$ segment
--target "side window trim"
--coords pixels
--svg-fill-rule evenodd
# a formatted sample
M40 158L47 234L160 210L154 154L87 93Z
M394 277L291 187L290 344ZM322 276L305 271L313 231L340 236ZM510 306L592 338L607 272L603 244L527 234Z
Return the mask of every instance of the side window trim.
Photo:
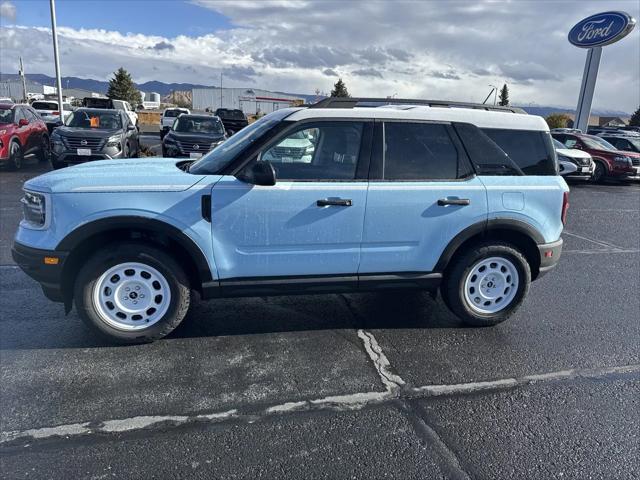
M333 123L337 122L354 123L362 123L363 127L362 132L358 158L356 164L355 175L353 179L282 179L282 181L301 183L320 182L324 183L335 182L366 182L368 178L369 167L371 158L373 133L373 120L366 118L340 118L325 117L321 118L313 118L294 122L279 131L274 135L255 149L232 173L234 175L238 174L247 166L256 160L261 153L274 146L293 132L303 129L305 125L317 125L323 123Z
M475 170L459 138L449 122L429 120L411 119L375 119L375 124L372 141L373 149L371 156L371 164L368 177L370 182L386 182L390 183L395 182L403 183L410 182L461 182L468 181L476 176ZM384 179L385 158L384 154L385 148L385 124L389 123L432 124L443 125L457 153L457 173L456 178L445 179L431 178L401 179ZM466 167L467 174L463 176L458 176L461 170L460 166Z

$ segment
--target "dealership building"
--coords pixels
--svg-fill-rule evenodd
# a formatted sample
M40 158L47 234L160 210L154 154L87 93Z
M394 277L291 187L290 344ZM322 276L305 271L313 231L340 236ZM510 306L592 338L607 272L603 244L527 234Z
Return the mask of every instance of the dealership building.
M277 92L273 92L265 90L240 88L197 88L192 90L192 102L194 110L204 110L208 109L214 111L218 108L241 109L246 115L254 115L260 113L266 114L279 109L301 104L305 101L303 98Z

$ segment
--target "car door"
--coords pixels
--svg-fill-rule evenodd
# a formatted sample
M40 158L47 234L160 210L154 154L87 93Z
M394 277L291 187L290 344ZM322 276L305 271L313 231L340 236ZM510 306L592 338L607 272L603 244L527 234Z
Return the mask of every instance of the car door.
M224 176L212 189L212 228L214 252L221 285L230 285L230 279L248 279L250 283L276 277L278 283L333 282L340 278L346 283L355 284L360 255L367 186L366 174L370 152L372 122L362 121L339 120L298 122L283 131L261 149L244 168L249 170L253 162L269 161L275 169L277 181L274 186L258 186L249 184L231 175Z
M17 126L18 135L22 146L22 151L24 155L30 154L33 147L33 139L31 133L33 125L24 109L20 107L16 107L16 111L14 120ZM19 123L21 120L25 120L30 123L20 126Z
M361 284L365 285L369 276L411 273L426 274L432 271L448 243L461 231L473 225L482 225L487 218L487 201L486 190L482 183L474 174L465 152L450 125L431 122L416 122L386 121L382 124L377 121L366 210L359 272Z

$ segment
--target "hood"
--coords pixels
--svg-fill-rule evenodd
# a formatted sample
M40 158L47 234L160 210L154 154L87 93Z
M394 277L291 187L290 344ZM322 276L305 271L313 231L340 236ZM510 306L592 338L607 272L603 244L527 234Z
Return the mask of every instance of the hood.
M122 129L93 129L73 127L64 126L60 126L55 130L56 134L62 136L67 137L74 136L72 137L93 138L104 138L122 133Z
M170 131L170 138L183 142L193 142L205 144L215 142L223 139L225 133L213 133L209 134L205 133L193 133Z
M175 159L155 158L109 160L89 162L49 172L25 182L25 188L43 192L60 193L93 192L137 192L160 191L181 191L186 190L203 179L205 175L195 175L185 172L176 166L180 162Z
M558 148L560 149L556 149L557 154L560 155L571 158L591 158L590 154L581 150L575 149L562 149Z

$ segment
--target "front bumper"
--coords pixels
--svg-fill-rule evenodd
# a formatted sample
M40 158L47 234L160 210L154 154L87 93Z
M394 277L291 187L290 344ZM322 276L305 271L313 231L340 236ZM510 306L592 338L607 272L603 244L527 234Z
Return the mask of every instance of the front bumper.
M39 282L46 297L51 300L57 302L63 302L64 298L62 288L62 273L68 256L68 252L37 249L15 242L12 248L12 256L17 265L30 277ZM52 259L57 259L57 263L54 264ZM45 264L45 258L51 259Z
M122 150L108 153L104 152L92 152L91 155L79 155L74 151L64 151L61 153L54 153L52 150L51 156L52 160L57 163L76 164L100 160L107 160L124 158L124 151Z
M540 257L540 263L539 272L536 278L539 278L554 268L557 264L561 256L563 244L563 239L561 238L554 242L542 244L538 244L538 248Z

